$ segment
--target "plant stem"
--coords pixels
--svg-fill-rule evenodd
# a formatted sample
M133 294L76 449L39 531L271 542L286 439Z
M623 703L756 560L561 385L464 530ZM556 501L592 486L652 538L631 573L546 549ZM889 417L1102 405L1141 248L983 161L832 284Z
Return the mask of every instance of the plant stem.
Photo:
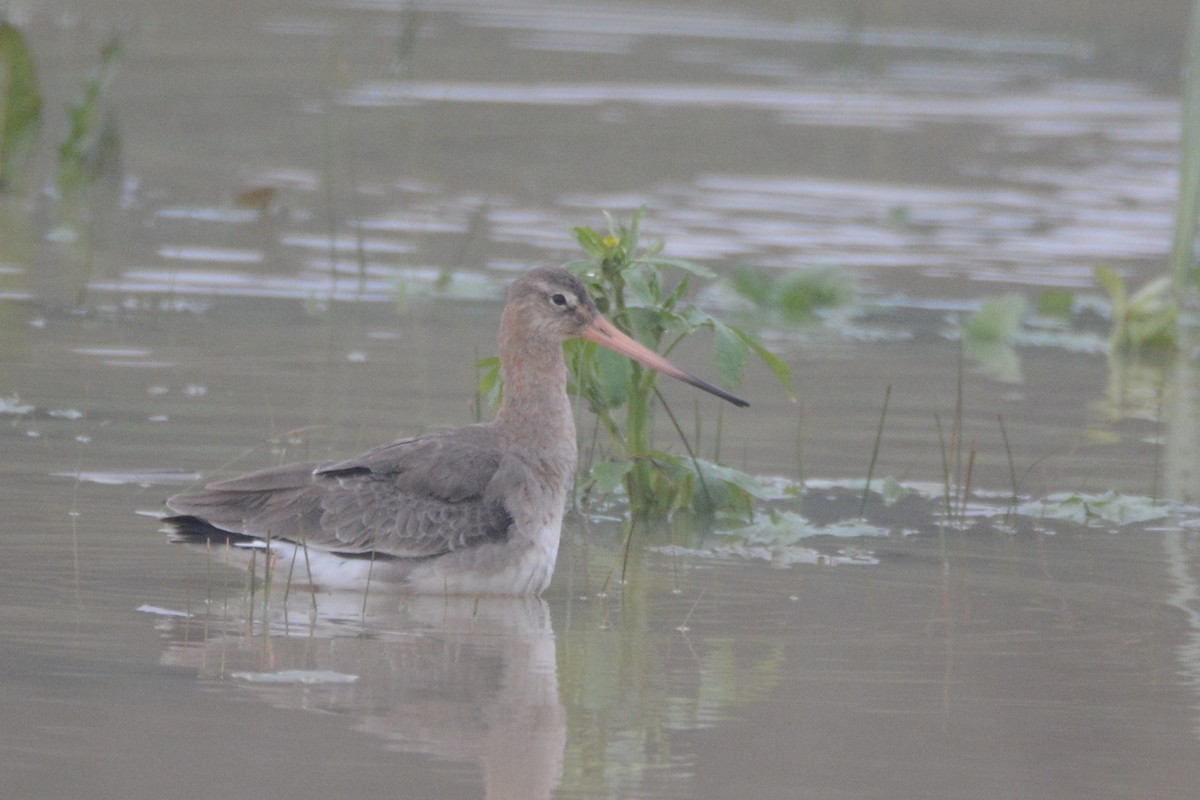
M880 448L892 386L890 383L886 388L878 427L869 464L866 481L858 513L860 518L863 516Z
M1200 204L1200 0L1195 1L1189 27L1183 73L1179 179L1179 192L1172 249L1172 272L1177 292L1190 283L1194 263L1197 208Z

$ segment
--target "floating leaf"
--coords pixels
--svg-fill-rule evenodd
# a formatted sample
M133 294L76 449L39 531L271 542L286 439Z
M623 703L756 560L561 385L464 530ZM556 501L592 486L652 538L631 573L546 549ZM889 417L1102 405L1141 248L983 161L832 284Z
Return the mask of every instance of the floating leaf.
M1102 494L1061 493L1053 494L1042 500L1025 503L1017 509L1020 513L1038 517L1069 520L1082 524L1097 520L1121 526L1128 524L1169 518L1178 512L1178 506L1148 497L1123 495L1110 491Z

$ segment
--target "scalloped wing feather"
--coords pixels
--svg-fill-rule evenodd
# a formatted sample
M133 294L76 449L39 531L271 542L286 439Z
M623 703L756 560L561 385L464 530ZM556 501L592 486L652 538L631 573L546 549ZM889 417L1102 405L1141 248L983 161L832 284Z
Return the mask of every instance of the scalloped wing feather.
M166 505L180 514L200 518L221 529L262 538L283 539L330 551L361 554L373 552L397 558L424 558L486 542L505 539L513 522L500 492L488 491L500 468L501 453L494 436L485 426L473 426L441 434L404 440L373 449L354 459L333 463L307 462L273 467L210 485L203 491L171 497Z

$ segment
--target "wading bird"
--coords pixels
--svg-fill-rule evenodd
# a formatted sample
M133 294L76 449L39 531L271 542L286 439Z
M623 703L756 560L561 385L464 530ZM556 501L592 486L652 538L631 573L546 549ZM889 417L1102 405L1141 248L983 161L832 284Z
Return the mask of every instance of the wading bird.
M275 575L326 588L363 586L367 580L419 593L539 595L550 582L556 559L565 505L576 467L576 436L561 342L579 336L743 407L748 403L683 370L615 328L599 311L580 280L564 269L549 267L529 271L511 285L498 338L505 401L493 421L390 443L346 461L293 463L265 469L169 498L165 503L176 515L165 517L175 540L191 543L220 542L236 548L268 549L290 569L275 569Z

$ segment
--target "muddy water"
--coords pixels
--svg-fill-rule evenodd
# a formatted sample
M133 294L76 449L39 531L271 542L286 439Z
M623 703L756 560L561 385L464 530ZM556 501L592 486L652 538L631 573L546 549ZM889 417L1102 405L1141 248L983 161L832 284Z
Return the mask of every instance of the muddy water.
M1155 365L1111 365L1103 354L1108 321L1090 270L1105 263L1139 282L1163 269L1173 216L1177 68L1188 3L1131 12L1127 4L1057 2L968 9L927 2L859 6L848 17L839 4L457 3L238 3L219 12L190 2L12 4L38 59L48 119L28 190L4 199L0 268L0 772L11 797L597 797L1188 797L1200 783L1197 513L1102 497L1194 495L1195 453L1184 407L1190 382ZM858 278L860 303L807 327L741 314L797 371L796 403L753 366L742 389L754 405L738 415L673 385L663 391L708 447L721 412L723 458L773 482L806 480L804 498L775 504L781 516L735 534L640 530L625 551L619 519L569 516L556 577L544 601L466 602L248 591L241 572L164 542L148 512L179 487L288 458L345 456L378 441L473 421L474 360L491 353L505 280L525 265L573 258L569 228L648 205L647 234L724 275L741 263L780 269L836 263ZM118 30L126 48L112 94L125 170L84 201L61 211L46 192L65 113L106 36ZM1033 300L1045 286L1075 290L1082 306L1070 331L1026 325L1012 347L981 354L959 346L958 324L983 301L1013 291ZM909 487L905 497L872 495L858 524L859 497L888 385L892 387L875 473ZM941 497L945 459L961 479L971 458L972 498ZM675 353L693 371L707 373L704 344ZM272 190L266 211L234 202L256 186ZM963 421L957 449L943 457L957 408ZM1059 492L1087 494L1087 505L1055 500Z

